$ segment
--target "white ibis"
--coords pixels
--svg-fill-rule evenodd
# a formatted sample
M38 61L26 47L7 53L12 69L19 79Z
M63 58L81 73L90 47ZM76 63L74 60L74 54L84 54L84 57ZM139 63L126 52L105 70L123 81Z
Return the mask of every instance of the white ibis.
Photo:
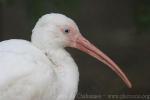
M0 100L74 100L78 87L79 75L78 68L76 64L68 52L63 48L68 47L73 47L85 52L94 57L108 66L114 71L118 74L128 87L132 87L130 82L125 75L117 65L108 57L93 45L81 35L79 30L75 22L69 18L64 15L55 13L45 14L47 15L42 16L36 24L32 32L31 42L25 40L13 39L0 42Z

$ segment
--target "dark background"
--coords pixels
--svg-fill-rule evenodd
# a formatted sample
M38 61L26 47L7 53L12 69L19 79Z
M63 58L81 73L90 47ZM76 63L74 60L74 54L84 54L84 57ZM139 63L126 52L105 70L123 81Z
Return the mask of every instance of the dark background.
M116 100L112 98L108 98L109 95L124 95L122 94L131 95L137 95L141 97L139 97L124 99L127 100L146 100L141 96L145 95L149 95L149 100L150 98L150 42L150 0L0 0L0 41L13 38L25 39L30 40L31 32L35 24L39 17L47 13L55 12L62 13L74 19L75 20L84 36L113 59L123 70L131 81L133 85L132 89L127 88L120 78L106 66L93 58L77 50L71 49L67 49L71 54L74 58L79 68L80 74L80 78L78 94L76 100L86 99L97 100L106 100L111 99ZM97 96L91 98L86 96ZM125 100L120 98L118 100ZM98 96L102 96L102 98L98 97Z

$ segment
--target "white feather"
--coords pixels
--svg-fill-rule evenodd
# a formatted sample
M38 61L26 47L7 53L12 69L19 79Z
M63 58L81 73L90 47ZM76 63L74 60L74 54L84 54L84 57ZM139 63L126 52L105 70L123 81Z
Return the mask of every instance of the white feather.
M48 14L41 18L37 23L33 31L32 38L32 43L25 40L19 40L15 39L11 40L7 40L2 42L0 42L0 100L74 100L77 91L78 85L79 75L77 66L69 54L65 51L64 47L65 43L65 38L66 38L54 25L60 24L58 25L74 24L76 28L77 28L76 24L70 19L63 15L57 14ZM54 21L55 17L58 21Z

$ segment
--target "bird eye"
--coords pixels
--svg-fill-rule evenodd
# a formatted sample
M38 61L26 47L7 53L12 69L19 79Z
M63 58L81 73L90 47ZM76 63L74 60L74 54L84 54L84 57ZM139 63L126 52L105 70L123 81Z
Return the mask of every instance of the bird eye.
M71 31L69 29L65 29L64 31L65 33L69 33Z

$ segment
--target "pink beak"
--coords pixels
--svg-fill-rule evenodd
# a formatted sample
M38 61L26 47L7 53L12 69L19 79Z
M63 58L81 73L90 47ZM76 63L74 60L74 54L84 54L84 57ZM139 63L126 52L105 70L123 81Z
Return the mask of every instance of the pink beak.
M75 43L75 45L73 47L78 49L84 52L85 52L90 55L94 57L105 64L113 70L125 83L130 89L132 87L131 83L123 72L117 65L118 64L114 64L116 63L114 62L107 56L101 51L98 49L87 40L81 35L77 37Z

